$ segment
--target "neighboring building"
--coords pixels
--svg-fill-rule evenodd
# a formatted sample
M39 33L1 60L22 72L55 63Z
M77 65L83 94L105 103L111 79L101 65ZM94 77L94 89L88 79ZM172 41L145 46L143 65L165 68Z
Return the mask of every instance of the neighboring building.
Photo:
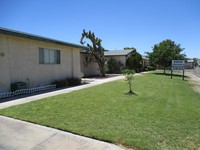
M199 68L200 66L200 59L197 58L197 62Z
M88 65L86 62L86 57L87 55L85 51L83 49L80 53L81 70L82 78L83 76L85 77L89 76L98 75L100 74L100 70L98 64L95 62L90 62Z
M144 56L142 56L142 66L143 68L150 65L150 62L148 57Z
M115 59L123 64L123 66L126 66L126 61L128 58L129 57L133 55L134 53L134 51L132 50L111 50L109 51L105 51L104 54L105 58L108 60L111 58Z
M98 75L100 74L100 70L98 64L96 62L92 62L87 65L86 66L86 62L85 62L87 54L86 53L83 49L80 54L81 62L81 68L82 76L86 76L87 78L87 76ZM126 61L132 54L133 56L134 51L132 50L113 50L109 51L107 49L104 53L105 59L108 60L111 58L115 59L123 64L124 67L126 65Z
M185 64L185 68L188 69L193 69L195 67L194 64L194 60L190 59L192 60L187 60Z
M85 47L78 45L61 41L56 40L34 35L7 29L0 28L0 92L10 91L11 83L16 82L24 82L28 83L29 87L41 86L50 84L56 80L64 79L69 78L80 78L81 75L80 70L80 50L85 48Z

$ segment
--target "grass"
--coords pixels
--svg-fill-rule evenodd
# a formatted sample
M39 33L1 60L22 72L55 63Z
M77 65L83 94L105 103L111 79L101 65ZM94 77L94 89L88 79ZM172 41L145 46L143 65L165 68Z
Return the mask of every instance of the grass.
M106 141L113 143L122 144L129 147L139 149L198 149L200 146L200 94L194 92L191 85L187 81L182 81L182 78L178 76L171 78L158 73L153 73L135 77L134 76L133 91L138 95L128 95L128 84L123 80L113 82L86 89L81 90L66 94L37 101L0 110L0 114L24 120L78 134Z

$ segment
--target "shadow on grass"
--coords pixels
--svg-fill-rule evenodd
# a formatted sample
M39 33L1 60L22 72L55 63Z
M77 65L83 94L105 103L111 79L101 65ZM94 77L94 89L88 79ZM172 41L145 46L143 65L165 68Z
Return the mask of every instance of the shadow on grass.
M163 74L165 73L154 72L150 74L153 74L163 76L171 76L171 73L167 73ZM174 74L173 72L173 78L174 76L177 77L182 77L183 75L181 74ZM184 77L185 78L190 78L188 76L184 75Z
M130 92L130 91L126 93L124 94L126 95L131 96L135 95L136 97L138 94L134 92Z

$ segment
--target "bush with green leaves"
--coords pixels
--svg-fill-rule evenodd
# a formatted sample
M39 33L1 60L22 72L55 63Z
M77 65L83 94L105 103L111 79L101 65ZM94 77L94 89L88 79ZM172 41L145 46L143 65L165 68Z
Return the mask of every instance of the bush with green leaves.
M136 72L140 72L142 68L142 63L141 65L142 57L138 52L134 52L136 53L134 55L129 57L126 62L126 66L130 69L134 69L135 71Z
M151 66L146 66L145 69L145 71L151 71L155 70L155 67Z
M69 78L68 81L68 85L70 86L74 86L82 84L81 83L81 78Z
M68 86L68 82L67 79L63 79L61 80L57 80L54 82L52 83L55 84L56 84L56 88L60 88Z
M51 84L56 84L56 88L60 88L70 86L74 86L82 84L81 83L81 78L67 78L69 79L65 79L57 80Z
M111 58L107 61L108 73L112 74L113 73L121 73L121 68L123 65L121 62L116 60L116 59Z

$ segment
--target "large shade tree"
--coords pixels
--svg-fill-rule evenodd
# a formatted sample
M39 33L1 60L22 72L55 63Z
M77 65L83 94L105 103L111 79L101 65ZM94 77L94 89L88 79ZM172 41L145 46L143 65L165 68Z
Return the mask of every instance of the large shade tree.
M130 69L136 70L134 71L136 72L140 72L142 67L142 56L136 51L133 56L131 56L127 59L126 64L126 66Z
M91 31L87 32L86 33L84 29L82 35L80 42L81 44L85 44L84 38L86 38L90 40L92 44L90 45L88 42L87 45L88 49L86 49L86 55L87 53L86 61L86 65L93 61L97 63L99 67L101 75L104 77L105 77L105 62L104 53L104 49L101 44L102 40L97 37L94 36L96 35L92 32Z
M126 62L126 65L129 69L134 70L136 71L134 72L140 72L142 67L142 58L141 54L137 52L136 48L132 47L125 47L124 50L133 50L133 55L128 58Z
M181 52L185 49L180 47L182 46L179 44L177 44L173 41L169 39L167 39L157 44L156 43L153 47L153 52L147 53L149 57L150 61L152 64L162 66L164 69L164 75L165 73L166 68L170 66L173 59L174 60L178 60L185 59L185 54L181 54Z

